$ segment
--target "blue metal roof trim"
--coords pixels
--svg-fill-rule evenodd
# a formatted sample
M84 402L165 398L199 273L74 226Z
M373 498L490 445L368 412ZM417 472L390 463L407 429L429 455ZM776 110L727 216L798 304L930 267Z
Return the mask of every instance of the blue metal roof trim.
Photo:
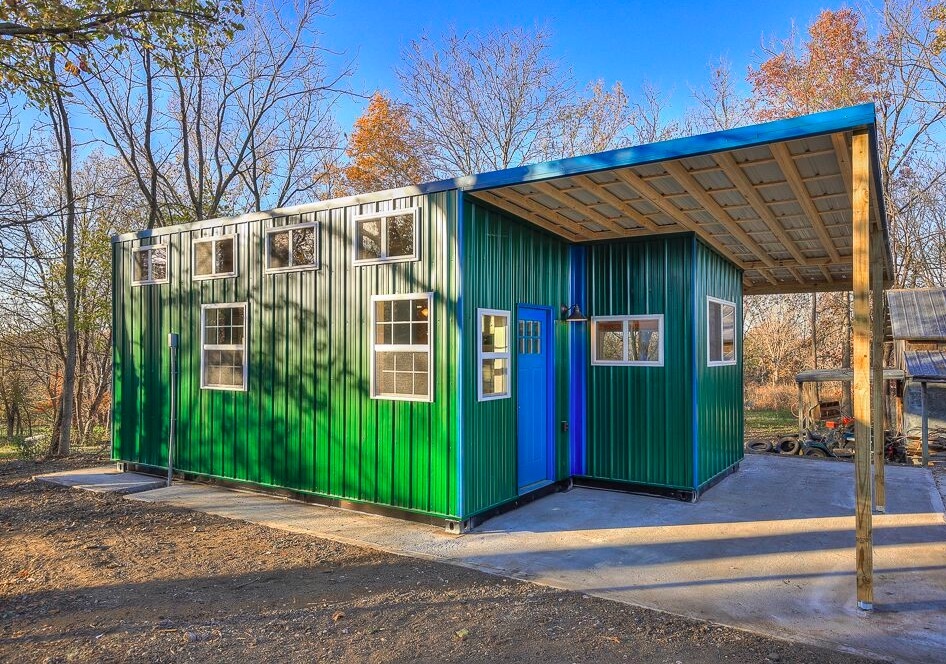
M461 189L473 191L526 183L545 179L638 165L744 148L765 144L858 129L874 129L876 122L876 110L873 102L860 105L793 118L625 148L462 177L454 181Z
M904 359L907 376L915 380L941 381L946 380L946 351L904 351Z

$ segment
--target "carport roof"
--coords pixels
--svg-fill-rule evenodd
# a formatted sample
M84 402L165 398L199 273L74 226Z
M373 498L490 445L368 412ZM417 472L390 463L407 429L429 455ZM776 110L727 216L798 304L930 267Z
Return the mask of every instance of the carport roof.
M571 241L579 243L692 231L743 270L745 294L847 290L852 289L852 133L866 130L871 135L871 223L885 237L885 273L892 273L877 156L874 104L865 104L806 116L460 178L452 182L470 196L504 210Z
M853 196L852 135L864 132L870 137L870 222L884 237L883 266L887 283L893 271L878 164L875 105L864 104L832 111L622 149L336 199L113 236L113 241L140 239L185 230L349 206L373 205L397 198L455 190L510 213L574 243L586 243L691 231L743 270L744 294L851 290L853 283Z

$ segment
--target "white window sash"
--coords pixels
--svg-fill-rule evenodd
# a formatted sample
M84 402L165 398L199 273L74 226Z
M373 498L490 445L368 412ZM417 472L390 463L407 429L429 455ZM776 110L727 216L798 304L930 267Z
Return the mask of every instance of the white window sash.
M137 247L133 248L131 256L132 264L132 285L137 286L161 284L168 283L170 275L169 265L170 261L170 250L168 245L164 244L156 244ZM153 251L164 247L167 262L164 279L153 279ZM146 266L147 278L142 280L134 280L135 258L138 253L144 253L147 255Z
M410 262L419 260L420 234L420 207L411 207L378 212L361 214L353 216L352 253L353 265L358 266L387 263ZM388 218L407 214L413 214L413 245L411 255L390 256L388 244ZM380 220L380 255L376 258L366 258L362 259L358 257L358 249L360 241L362 223L373 220Z
M192 243L192 280L206 280L224 278L233 278L238 276L239 255L238 238L237 234L229 234L231 235L211 236L194 239ZM233 270L229 272L216 272L216 260L217 244L226 240L232 240L233 246ZM197 245L211 242L212 252L211 250L212 272L207 274L198 275L196 271L197 265L197 256L196 258Z
M478 401L490 401L511 398L511 357L515 331L511 325L511 311L507 310L485 309L477 309L477 368L476 372L477 378L477 395ZM507 335L507 344L510 350L503 352L486 352L482 351L483 319L487 316L502 317L506 319ZM507 368L508 372L506 389L503 393L483 394L483 360L503 359L507 361Z
M592 317L592 333L591 337L592 355L592 366L625 366L664 367L664 314L646 314L644 315L632 315ZM657 360L629 360L631 325L633 321L657 321L658 347L657 352L658 356ZM597 358L598 348L597 344L598 328L598 323L606 323L609 322L622 322L622 360L605 360Z
M249 363L248 350L248 341L249 327L247 303L216 303L201 305L200 332L200 389L205 390L238 391L244 392L248 390L248 367ZM210 344L204 343L206 332L206 311L212 309L235 309L240 307L243 311L243 324L238 327L243 327L243 344ZM237 350L242 352L243 359L242 368L242 386L217 384L209 384L205 382L206 352L217 350Z
M272 227L265 231L265 272L271 274L320 269L320 222L305 222L303 223ZM289 232L289 256L290 264L293 260L294 236L293 231L312 227L314 236L313 257L313 263L297 265L291 264L286 267L278 268L270 268L270 235L281 232Z
M431 404L434 400L434 377L433 344L434 331L433 318L433 292L390 295L376 295L371 297L370 304L369 328L370 340L369 365L370 383L370 397L375 400L426 402ZM376 310L377 302L426 299L428 308L428 317L426 322L428 326L428 344L384 344L375 342L377 329ZM407 352L426 353L428 361L427 363L428 391L427 395L400 394L394 393L383 393L379 391L377 371L377 356L378 352ZM403 321L414 323L419 321Z
M707 295L706 319L707 323L706 356L708 367L729 366L737 365L738 359L738 347L736 329L737 322L736 317L737 311L735 302L728 301L713 297ZM725 342L723 333L724 329L724 318L723 307L730 306L733 310L733 360L725 360ZM712 330L710 324L710 309L714 303L720 306L719 325L719 346L718 348L720 360L716 361L711 359L712 339Z

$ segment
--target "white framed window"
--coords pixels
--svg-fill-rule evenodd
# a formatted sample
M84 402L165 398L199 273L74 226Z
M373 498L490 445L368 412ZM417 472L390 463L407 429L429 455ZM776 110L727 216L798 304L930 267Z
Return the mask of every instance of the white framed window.
M353 220L353 264L360 265L388 262L411 261L419 259L419 228L420 208L408 208L355 216Z
M202 304L201 314L201 388L207 389L245 391L247 384L247 328L246 303Z
M160 284L169 282L168 263L168 246L163 244L135 247L132 252L132 285Z
M371 302L371 397L378 399L421 401L432 402L432 388L433 380L431 356L432 318L432 293L373 296Z
M599 365L642 366L664 366L663 351L664 340L663 327L663 314L648 315L603 316L592 318L592 364Z
M511 311L486 309L477 309L478 329L478 401L485 401L510 398L510 387L509 383L511 366L510 327Z
M737 363L736 346L736 307L735 303L707 296L707 366L718 366L733 365Z
M195 239L193 243L193 280L233 277L237 276L237 235L227 235L225 236L213 236Z
M266 262L266 273L274 273L315 269L319 269L319 226L317 222L275 227L267 229L265 236Z

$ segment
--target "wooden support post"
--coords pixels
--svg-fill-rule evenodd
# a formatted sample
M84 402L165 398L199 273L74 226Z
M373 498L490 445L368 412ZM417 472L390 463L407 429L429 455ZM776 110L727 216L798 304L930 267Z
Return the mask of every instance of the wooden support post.
M869 610L873 609L871 477L871 428L870 351L872 331L870 312L871 233L870 222L870 155L868 133L862 131L854 134L852 150L853 188L852 202L853 216L853 297L854 301L853 344L853 406L855 422L855 517L856 539L856 591L858 609Z
M871 420L874 462L874 504L877 512L884 513L886 504L885 497L885 432L886 428L884 408L883 352L884 308L883 283L883 258L882 233L874 231L871 238L871 274L872 328L871 351Z
M928 442L929 438L928 421L928 411L929 403L928 398L927 383L922 381L921 386L921 440L922 466L926 469L929 465L929 447Z

